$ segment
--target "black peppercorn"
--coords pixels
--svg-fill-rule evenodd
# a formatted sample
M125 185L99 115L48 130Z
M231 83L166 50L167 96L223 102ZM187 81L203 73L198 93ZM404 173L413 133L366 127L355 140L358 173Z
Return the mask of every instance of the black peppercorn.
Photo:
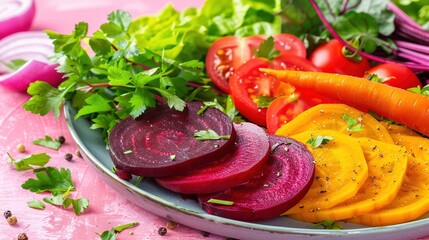
M167 234L167 228L163 227L160 227L158 230L158 234L162 236L163 236Z
M63 144L65 141L65 137L63 136L59 136L58 139L57 139L60 144Z
M209 237L210 235L210 233L205 231L203 231L202 234L203 237Z
M73 155L71 153L67 153L66 155L65 153L65 160L70 161L73 159Z
M8 210L4 212L4 216L6 219L12 216L12 214L10 210Z

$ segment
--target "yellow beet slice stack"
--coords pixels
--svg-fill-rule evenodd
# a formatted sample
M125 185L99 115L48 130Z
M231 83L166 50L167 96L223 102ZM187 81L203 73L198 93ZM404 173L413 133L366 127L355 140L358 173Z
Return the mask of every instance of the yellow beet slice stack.
M354 196L367 179L368 173L368 167L363 153L357 139L332 130L316 130L304 132L291 137L305 144L310 137L323 136L329 136L334 138L327 143L316 148L313 148L307 144L308 149L312 152L315 162L315 177L313 183L308 192L301 201L282 215L285 215L316 211L332 207Z
M392 135L393 139L397 142L406 147L410 154L408 162L408 167L404 181L396 197L391 203L380 210L349 219L348 221L371 226L381 226L401 223L414 220L426 213L429 209L429 183L428 179L429 173L429 139L418 136Z
M337 131L344 134L354 137L366 137L385 142L393 143L391 136L385 126L372 116L347 105L343 104L319 104L303 112L289 122L278 129L275 134L283 136L291 136L301 132L315 130L324 130L328 129ZM348 126L346 120L342 119L344 114L345 114L356 119L361 126L361 131L351 131Z
M304 211L298 214L291 215L292 218L310 222L318 222L324 220L341 220L365 214L381 208L391 203L396 196L402 184L407 167L407 160L408 156L405 148L400 146L367 138L359 138L358 141L364 153L368 167L368 177L364 184L354 196L329 209L324 209L317 211Z

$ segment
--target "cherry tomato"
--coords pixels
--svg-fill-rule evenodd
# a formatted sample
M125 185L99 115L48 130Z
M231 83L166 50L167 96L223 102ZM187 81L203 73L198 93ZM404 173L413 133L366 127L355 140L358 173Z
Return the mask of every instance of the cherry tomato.
M400 64L392 63L383 63L372 68L365 74L365 78L369 78L371 80L380 81L381 83L400 88L405 89L411 88L419 86L422 87L422 85L420 81L413 71L404 65ZM373 76L375 73L377 77Z
M292 55L287 55L283 54L271 61L264 58L259 58L251 59L240 67L231 77L229 82L230 94L238 111L245 117L252 122L262 126L266 126L266 114L267 108L258 107L258 102L260 96L273 98L282 95L288 96L294 93L295 89L294 87L275 78L259 71L260 68L285 69L291 69L305 71L320 71L310 62L303 58Z
M318 94L310 90L298 89L291 95L287 96L281 96L272 101L268 106L266 114L267 130L269 134L273 134L284 124L290 121L302 112L316 105L323 103L334 103L338 101L333 100Z
M321 45L316 48L310 55L309 60L316 66L320 68L322 72L334 73L362 77L365 72L370 69L370 65L368 60L365 57L361 56L360 61L349 58L344 55L343 50L343 46L338 40L334 39L328 42Z
M258 49L260 44L266 39L266 36L260 35L241 38L233 36L229 36L223 37L215 41L211 46L208 51L206 59L206 68L208 75L216 86L220 88L223 92L229 93L228 81L231 74L243 64L254 57L253 49ZM282 33L273 36L276 50L278 50L283 54L292 54L303 57L306 57L306 49L304 44L297 36Z

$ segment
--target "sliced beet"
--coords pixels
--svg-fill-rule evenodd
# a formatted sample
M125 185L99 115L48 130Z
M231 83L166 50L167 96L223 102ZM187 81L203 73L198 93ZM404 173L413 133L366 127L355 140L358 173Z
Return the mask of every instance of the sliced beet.
M208 165L201 168L195 169L185 175L179 176L156 178L157 182L162 186L173 191L188 194L196 194L218 192L243 183L261 172L268 158L269 148L269 143L268 136L262 128L254 124L245 122L247 123L233 124L237 135L234 149L228 154L218 160L212 162Z
M308 150L305 145L289 138L278 136L269 136L269 140L271 148L271 153L262 174L254 177L246 183L218 193L198 195L198 199L203 209L210 214L243 221L256 221L269 219L280 215L293 206L306 194L310 187L313 179L314 171L314 160L312 155ZM230 206L214 203L209 203L208 199L214 199L234 202Z
M123 120L116 125L112 130L109 136L110 154L115 166L134 175L152 177L169 176L181 174L208 163L228 153L234 144L236 135L232 122L227 115L214 108L208 108L201 114L197 114L203 104L198 102L189 102L183 111L178 111L165 105L161 105L148 110L141 116L136 119L130 117ZM196 140L194 136L194 132L209 129L221 136L229 135L230 139L208 140Z

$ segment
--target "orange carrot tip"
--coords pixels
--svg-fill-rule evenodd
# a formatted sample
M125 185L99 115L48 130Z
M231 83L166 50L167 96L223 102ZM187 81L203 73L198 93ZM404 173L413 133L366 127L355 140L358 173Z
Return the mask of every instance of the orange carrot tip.
M404 125L426 136L429 136L429 97L402 89L371 81L364 78L329 73L317 72L309 72L290 70L276 70L263 68L260 71L273 76L280 80L301 88L311 89L316 92L361 110L372 111L383 117Z

